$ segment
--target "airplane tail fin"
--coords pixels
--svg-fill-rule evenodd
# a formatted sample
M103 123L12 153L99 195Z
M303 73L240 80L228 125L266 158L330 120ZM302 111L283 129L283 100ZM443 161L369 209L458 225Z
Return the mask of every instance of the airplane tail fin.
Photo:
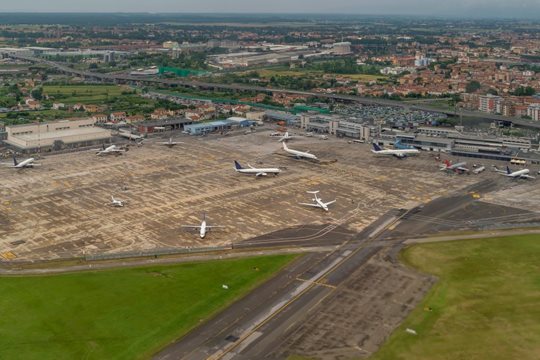
M234 162L235 166L236 171L237 170L240 170L244 168L235 160Z
M452 165L451 164L449 160L444 160L444 164L448 167Z
M17 166L18 164L18 160L17 162L15 154L13 154L13 158L14 166Z
M317 194L321 191L318 190L316 191L306 191L307 193L312 194Z
M506 172L507 174L511 174L512 173L508 165L506 168Z
M377 151L377 152L382 150L380 146L378 144L374 143L372 144L375 151Z

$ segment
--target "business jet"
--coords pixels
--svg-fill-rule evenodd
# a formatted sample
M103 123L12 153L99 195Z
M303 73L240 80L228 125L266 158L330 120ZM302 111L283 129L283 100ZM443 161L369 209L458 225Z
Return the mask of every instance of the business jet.
M276 176L282 171L278 168L255 168L248 164L248 168L243 168L235 159L234 164L234 168L236 172L246 174L255 174L256 177L265 176L269 174L273 174Z
M462 173L469 172L469 169L466 167L467 163L465 162L461 162L453 164L448 160L444 160L444 165L439 169L442 171L453 171L457 173Z
M110 206L115 207L124 207L124 202L123 200L115 199L114 196L111 196L111 202L109 204Z
M324 209L325 211L329 211L329 210L328 206L336 202L336 200L331 201L326 203L321 200L318 196L319 191L307 191L308 194L313 194L314 198L312 199L313 203L299 203L300 205L307 206L315 207Z
M529 176L530 170L528 169L524 169L512 172L508 166L507 165L506 172L502 172L499 170L498 172L507 177L521 179L534 179L536 178L530 175Z
M315 160L319 160L318 159L315 155L308 152L304 152L296 150L291 149L290 150L286 144L286 142L283 142L283 149L288 153L295 156L298 159L303 158Z
M15 155L13 153L13 165L10 167L18 169L28 168L32 168L35 166L39 166L42 165L34 162L35 160L34 158L30 158L23 160L25 161L18 162Z
M96 155L100 156L113 154L115 155L119 155L127 151L128 150L119 147L115 145L111 145L107 147L106 148L104 144L102 148L103 149L95 149L92 151L96 151Z
M204 212L201 224L196 226L194 225L183 225L182 228L193 229L199 229L199 235L201 239L205 238L207 232L215 228L224 228L224 226L211 226L207 225L206 219L206 215Z
M290 140L296 137L289 135L288 131L287 133L286 131L285 134L279 138L278 142L284 142L288 140Z
M159 145L166 146L170 148L171 148L179 144L185 144L182 142L177 142L172 140L172 137L168 139L170 140L166 142L158 142Z
M380 155L389 155L394 156L400 159L402 159L410 155L414 155L419 153L419 150L415 149L382 149L378 144L374 143L373 144L373 149L371 150L373 154Z

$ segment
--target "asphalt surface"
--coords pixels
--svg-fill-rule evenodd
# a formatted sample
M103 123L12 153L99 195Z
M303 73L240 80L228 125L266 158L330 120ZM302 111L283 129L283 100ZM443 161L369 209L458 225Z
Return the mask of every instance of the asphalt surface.
M273 346L273 339L278 339L284 329L297 322L315 305L328 295L333 287L348 277L358 266L376 253L382 247L371 247L364 249L359 247L363 242L375 240L374 232L382 231L397 218L398 212L392 210L349 241L328 255L312 254L305 256L275 278L230 307L217 316L188 334L177 342L156 355L154 359L226 359L234 357L250 359L261 358L262 354L270 354ZM352 243L359 245L356 250L343 250L342 247ZM317 283L322 277L327 277L329 283Z
M323 306L330 301L339 301L336 291L346 282L374 257L383 255L389 263L397 263L397 255L404 245L404 241L414 234L431 234L437 231L473 227L482 223L482 219L501 217L515 220L531 214L514 208L482 204L478 195L494 191L502 185L496 180L488 179L455 193L409 210L393 210L354 236L346 233L330 232L322 237L325 242L332 241L336 244L336 250L326 254L309 254L298 260L290 267L276 277L235 304L156 355L156 359L282 359L297 351L284 349L287 339L296 331L306 331L304 324L321 312ZM303 238L297 234L301 229L289 229L246 242L246 247L295 245L294 237ZM308 237L312 237L326 227L306 228Z

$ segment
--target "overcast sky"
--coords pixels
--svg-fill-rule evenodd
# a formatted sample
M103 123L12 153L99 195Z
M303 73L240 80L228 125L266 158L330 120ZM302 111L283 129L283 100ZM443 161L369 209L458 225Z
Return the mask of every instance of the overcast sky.
M0 0L0 12L22 11L27 12L193 12L240 13L244 12L255 13L259 12L282 13L303 13L386 14L421 15L484 17L534 17L540 19L540 0L45 0Z

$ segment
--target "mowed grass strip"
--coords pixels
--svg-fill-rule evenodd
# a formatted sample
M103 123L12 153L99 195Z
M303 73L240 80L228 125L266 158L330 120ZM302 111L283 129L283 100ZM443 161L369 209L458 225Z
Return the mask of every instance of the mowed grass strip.
M99 103L111 98L122 95L122 91L130 90L128 88L114 85L64 85L47 85L43 87L43 92L55 99L55 101L71 105L76 103L89 104Z
M147 358L164 346L185 334L198 324L251 290L295 258L294 255L272 256L174 265L64 274L50 276L0 277L0 359L142 359Z
M540 235L528 235L501 238L415 245L405 250L402 255L404 262L424 272L434 274L439 277L439 281L429 293L423 302L395 332L384 346L371 358L376 360L391 359L446 359L505 359L540 359ZM417 332L416 336L404 332L409 327Z

